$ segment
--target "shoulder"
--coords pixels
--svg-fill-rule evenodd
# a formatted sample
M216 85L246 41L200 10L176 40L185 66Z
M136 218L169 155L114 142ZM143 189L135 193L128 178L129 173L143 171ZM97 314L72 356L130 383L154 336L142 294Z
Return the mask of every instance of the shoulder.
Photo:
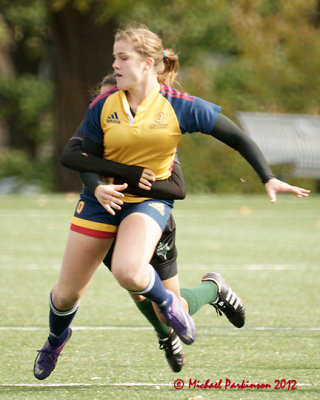
M200 98L184 92L180 92L172 87L161 84L160 94L165 97L172 107L177 117L179 124L182 133L188 132L190 133L195 132L210 133L220 112L221 107Z
M193 102L194 100L194 96L192 96L187 93L178 91L178 90L170 86L163 84L161 84L160 89L160 93L171 102L171 103L176 101L181 102Z
M89 107L92 111L93 108L99 107L98 108L103 106L105 102L109 97L118 92L119 92L119 89L116 87L118 86L115 86L113 87L105 92L104 92L97 97L90 105Z

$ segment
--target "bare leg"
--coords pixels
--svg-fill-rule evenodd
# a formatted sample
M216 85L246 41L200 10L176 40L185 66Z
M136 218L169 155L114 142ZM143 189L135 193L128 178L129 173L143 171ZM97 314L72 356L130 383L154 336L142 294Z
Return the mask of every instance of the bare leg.
M59 278L57 283L52 290L52 300L55 307L60 310L67 310L75 306L89 285L96 270L102 261L111 244L113 239L100 239L87 236L74 231L70 231L63 260Z
M161 229L157 222L147 215L142 213L132 213L122 221L119 227L112 262L112 272L120 284L122 286L128 290L137 291L145 289L149 283L150 279L150 273L147 267L152 256L156 245L160 239L161 233Z

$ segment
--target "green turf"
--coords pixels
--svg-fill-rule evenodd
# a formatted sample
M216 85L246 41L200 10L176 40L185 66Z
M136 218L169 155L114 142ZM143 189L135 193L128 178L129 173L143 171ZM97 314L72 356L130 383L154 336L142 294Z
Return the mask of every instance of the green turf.
M278 203L271 205L265 196L190 196L182 202L176 202L174 213L177 223L180 280L182 286L196 285L203 274L211 270L219 271L242 297L247 309L247 322L245 328L239 330L232 328L225 318L218 318L211 306L204 307L194 317L198 330L198 338L192 346L185 346L186 364L180 375L170 372L163 354L159 351L155 335L133 304L125 291L121 289L107 270L101 266L83 299L74 323L73 337L63 352L57 368L47 380L41 382L34 379L32 371L36 350L41 347L47 335L48 307L48 294L58 274L70 222L77 196L52 195L38 197L0 196L1 236L0 269L1 290L0 295L0 399L121 399L210 399L214 398L233 399L320 399L320 309L319 305L320 229L319 196L314 195L306 199L298 199L288 195L280 197ZM232 382L269 383L272 389L223 389L227 378ZM211 383L222 380L222 389L188 389L190 379L204 383L209 379ZM297 380L297 390L274 390L276 379ZM185 387L178 392L172 385L176 379L184 379Z

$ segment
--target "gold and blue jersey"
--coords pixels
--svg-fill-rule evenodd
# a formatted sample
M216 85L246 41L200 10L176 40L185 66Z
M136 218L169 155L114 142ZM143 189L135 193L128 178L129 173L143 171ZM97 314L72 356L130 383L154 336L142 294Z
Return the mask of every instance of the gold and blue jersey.
M103 144L104 151L103 158L130 165L138 165L152 170L157 180L166 179L170 176L172 166L179 141L184 133L202 132L206 134L210 133L220 112L221 107L194 96L180 92L169 86L159 83L149 94L139 106L133 119L125 92L115 87L96 98L89 108L84 121L83 128L84 136L94 142Z

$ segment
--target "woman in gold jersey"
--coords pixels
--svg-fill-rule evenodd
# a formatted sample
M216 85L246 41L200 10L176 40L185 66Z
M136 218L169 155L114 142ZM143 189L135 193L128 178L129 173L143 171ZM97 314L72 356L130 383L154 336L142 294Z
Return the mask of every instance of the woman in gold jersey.
M59 354L71 335L70 324L77 310L79 301L115 237L115 246L112 261L112 271L121 286L135 294L145 296L153 302L160 318L172 328L185 344L190 344L195 340L196 334L194 323L188 312L193 313L207 302L224 313L235 326L242 327L245 319L244 307L240 299L230 288L219 274L212 272L203 276L201 288L194 289L187 300L181 298L178 277L171 281L171 290L165 289L159 277L149 262L170 214L174 202L166 200L143 198L126 193L117 203L110 203L109 187L91 174L82 193L73 219L59 279L50 296L50 332L48 340L40 351L35 361L34 372L37 379L45 379L55 367ZM235 125L220 113L220 107L196 97L181 93L169 86L173 83L179 58L171 51L165 50L159 37L144 27L116 32L114 46L114 69L117 81L117 87L97 98L89 107L83 127L85 151L120 163L136 165L152 170L156 179L166 179L170 174L170 168L180 139L184 133L200 132L213 136L239 151L258 173L272 202L276 201L276 194L280 192L291 192L300 197L306 197L310 191L289 185L275 178L256 145ZM207 293L198 297L199 290ZM110 207L116 210L111 213Z

